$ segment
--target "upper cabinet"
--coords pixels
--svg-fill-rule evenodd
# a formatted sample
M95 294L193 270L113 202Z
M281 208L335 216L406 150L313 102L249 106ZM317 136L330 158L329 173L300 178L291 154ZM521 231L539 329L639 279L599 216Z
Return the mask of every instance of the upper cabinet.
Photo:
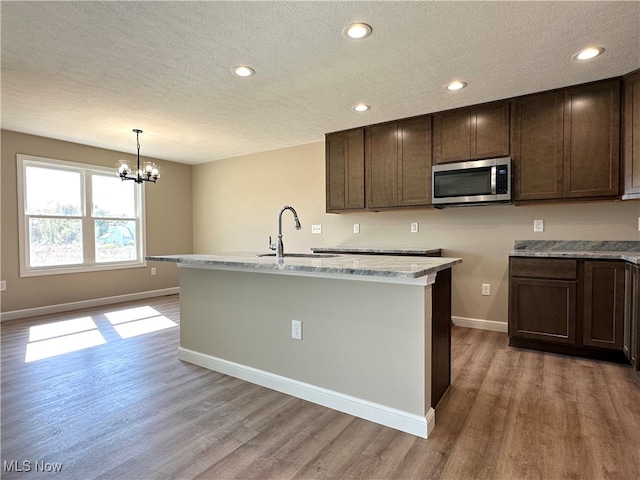
M516 99L513 103L512 126L512 156L514 175L514 200L538 200L562 198L563 178L563 109L564 97L562 92L550 92Z
M371 209L401 206L423 206L431 204L431 153L432 149L431 116L424 116L405 120L372 126L365 129L366 206Z
M514 201L580 198L615 197L619 194L619 152L620 82L614 80L522 97L514 99L512 103L512 156L514 164Z
M505 156L509 155L509 101L500 101L438 113L433 115L433 160L435 164L459 161Z
M624 186L623 199L640 198L640 69L624 78L623 87L623 112L622 116L623 126L623 142L624 170Z
M327 134L325 141L326 169L326 212L334 212L355 209L361 209L365 207L364 185L364 132L362 128Z
M564 154L563 197L596 197L617 196L619 192L619 152L620 112L620 82L616 80L566 89L564 95Z

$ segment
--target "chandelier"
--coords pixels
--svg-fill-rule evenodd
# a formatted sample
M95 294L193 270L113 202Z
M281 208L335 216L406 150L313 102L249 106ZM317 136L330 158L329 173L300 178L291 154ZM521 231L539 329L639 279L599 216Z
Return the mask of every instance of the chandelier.
M136 133L137 147L137 169L134 176L131 175L132 171L127 160L119 160L116 164L116 171L122 180L132 180L139 184L145 181L155 183L160 176L160 172L158 167L155 163L146 161L141 167L140 160L140 150L139 135L143 131L139 129L132 129Z

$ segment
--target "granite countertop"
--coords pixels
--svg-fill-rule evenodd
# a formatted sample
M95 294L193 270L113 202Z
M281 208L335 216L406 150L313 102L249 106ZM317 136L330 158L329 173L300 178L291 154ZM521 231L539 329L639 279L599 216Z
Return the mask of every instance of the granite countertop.
M145 260L154 261L174 262L180 265L208 268L247 270L300 272L356 276L389 277L413 279L433 274L451 267L462 262L460 258L426 257L394 256L375 255L371 256L345 255L318 255L312 258L304 257L286 257L278 261L273 257L260 257L258 253L243 252L211 255L198 254L147 256Z
M514 245L514 250L508 254L513 257L571 258L613 260L621 260L629 262L636 265L640 265L640 241L559 241L547 240L543 241L531 240L517 240Z
M404 255L408 256L412 255L421 256L427 256L425 255L440 253L442 249L428 249L411 247L409 248L387 248L351 246L337 246L333 247L312 247L311 250L318 253L325 252L355 253L384 255Z

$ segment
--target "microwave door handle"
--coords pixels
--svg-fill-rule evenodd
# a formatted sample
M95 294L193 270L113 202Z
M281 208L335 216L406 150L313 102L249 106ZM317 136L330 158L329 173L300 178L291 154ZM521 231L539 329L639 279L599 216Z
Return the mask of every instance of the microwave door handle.
M496 195L497 189L497 165L496 167L495 165L491 167L491 193L492 195Z

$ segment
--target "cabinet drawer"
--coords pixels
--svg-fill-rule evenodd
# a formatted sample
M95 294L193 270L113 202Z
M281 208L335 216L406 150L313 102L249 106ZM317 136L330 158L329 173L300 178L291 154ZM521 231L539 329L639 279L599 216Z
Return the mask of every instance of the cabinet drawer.
M577 260L571 259L524 258L516 258L512 257L510 260L510 276L517 277L544 278L566 280L575 280L577 277Z

